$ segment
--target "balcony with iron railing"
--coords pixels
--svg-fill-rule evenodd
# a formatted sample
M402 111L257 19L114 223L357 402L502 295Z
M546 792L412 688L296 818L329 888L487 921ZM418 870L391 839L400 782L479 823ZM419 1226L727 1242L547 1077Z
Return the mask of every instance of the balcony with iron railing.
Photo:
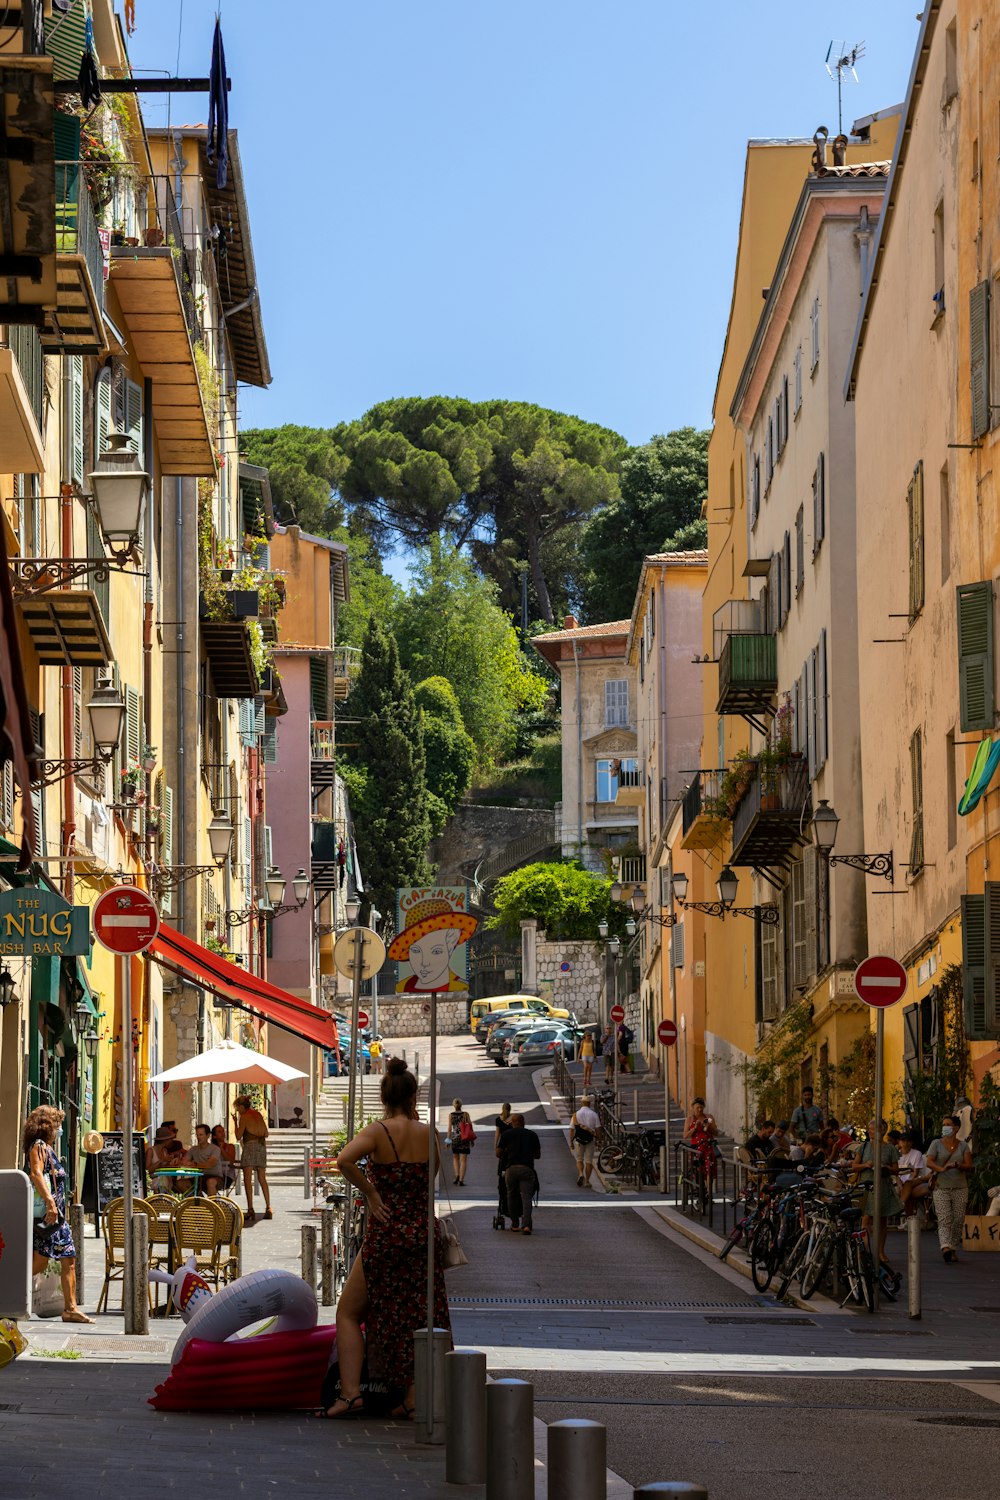
M334 720L323 721L315 720L310 727L310 782L315 791L334 787L336 777L336 757Z
M48 353L97 355L106 352L107 344L103 318L105 301L105 258L83 160L55 164L55 216L57 267L57 299L55 308L46 312L40 336L43 349Z
M720 821L716 809L720 793L721 773L714 770L703 770L697 773L686 789L682 798L682 847L689 850L714 848L720 842Z
M801 755L792 754L782 763L752 762L748 783L732 814L732 851L729 862L734 866L747 866L755 868L782 868L788 865L797 847L807 842L811 813L811 789L807 764Z
M615 800L617 806L642 807L645 797L645 779L644 772L638 768L625 768L617 770L617 786Z
M767 631L761 601L730 600L713 615L713 642L719 666L719 689L716 711L721 714L760 715L770 708L777 686L777 662L776 637Z
M342 700L347 697L353 680L361 670L361 648L346 646L336 646L332 652L332 672L335 699Z
M623 885L634 886L644 885L646 881L646 872L647 864L645 854L623 856L620 861L619 870L619 879Z

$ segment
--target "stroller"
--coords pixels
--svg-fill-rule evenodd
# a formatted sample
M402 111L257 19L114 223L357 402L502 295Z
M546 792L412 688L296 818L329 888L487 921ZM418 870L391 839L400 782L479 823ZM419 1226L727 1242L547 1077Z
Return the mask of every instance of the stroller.
M494 1230L505 1230L505 1219L510 1216L508 1202L505 1172L501 1169L498 1173L498 1201L497 1210L493 1218L492 1226Z

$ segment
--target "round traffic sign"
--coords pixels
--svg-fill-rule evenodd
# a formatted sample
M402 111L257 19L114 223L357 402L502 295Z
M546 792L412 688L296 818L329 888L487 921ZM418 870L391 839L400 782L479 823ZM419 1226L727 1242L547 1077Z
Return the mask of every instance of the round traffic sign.
M367 1028L369 1024L369 1017L367 1013L359 1010L358 1019L359 1028L363 1030Z
M905 967L896 959L886 955L871 955L858 965L854 978L854 989L860 999L873 1008L887 1008L897 1003L907 991L908 977Z
M616 1023L621 1023L625 1018L625 1013L624 1008L617 1004L612 1007L610 1012L611 1020Z
M657 1029L657 1033L660 1043L666 1046L671 1046L675 1044L677 1040L678 1032L676 1024L671 1019L664 1019L660 1021Z
M107 950L120 955L133 955L144 951L156 937L160 920L157 906L147 892L136 886L116 886L102 893L94 905L92 914L95 937Z
M367 980L380 970L385 961L386 953L385 945L378 933L368 928L348 928L340 933L336 939L333 952L335 968L347 978L354 978L354 966L357 949L361 948L360 959L361 978Z

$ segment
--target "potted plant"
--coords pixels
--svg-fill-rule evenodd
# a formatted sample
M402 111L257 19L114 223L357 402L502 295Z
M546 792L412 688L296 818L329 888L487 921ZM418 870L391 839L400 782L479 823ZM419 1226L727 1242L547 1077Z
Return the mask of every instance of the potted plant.
M140 785L143 777L143 770L138 760L132 757L120 773L120 792L122 801L138 801Z
M150 775L156 768L157 762L156 751L156 747L144 743L141 756L142 770Z
M987 1215L991 1202L988 1190L1000 1181L1000 1091L988 1072L982 1080L979 1103L975 1116L971 1141L973 1166L969 1181L969 1197L963 1228L963 1249L971 1252L1000 1251L1000 1218Z

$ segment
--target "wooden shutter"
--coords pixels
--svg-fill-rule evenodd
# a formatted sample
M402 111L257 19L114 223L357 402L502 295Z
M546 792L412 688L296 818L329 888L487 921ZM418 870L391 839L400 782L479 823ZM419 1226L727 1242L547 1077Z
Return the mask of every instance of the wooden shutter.
M73 740L74 747L73 755L78 758L82 756L82 709L83 671L81 667L73 666L72 671Z
M805 976L807 984L818 972L820 967L818 949L819 915L818 852L814 845L810 844L805 847L802 860L803 870L805 933Z
M800 346L796 351L794 359L795 387L795 404L794 409L796 413L800 410L802 402L802 351Z
M960 726L963 731L992 730L994 722L994 647L993 588L990 580L961 585L957 589Z
M84 380L82 356L69 356L71 380L71 409L67 416L71 426L72 446L70 479L82 486L84 479Z
M907 493L909 544L909 614L911 621L917 616L923 607L925 596L924 565L924 521L923 464L921 460L916 466Z
M970 369L972 436L975 440L987 433L990 426L989 370L990 320L990 288L988 280L984 280L970 290Z
M126 735L125 752L127 763L139 760L141 747L141 699L137 691L126 685L125 690L126 714Z
M796 538L796 579L795 588L796 596L800 593L804 584L804 509L801 505L797 511L795 524Z
M105 370L97 384L96 397L94 440L94 449L95 465L107 447L107 437L112 424L112 380L110 370Z
M903 1062L906 1076L911 1078L920 1070L921 1060L921 1005L917 1003L904 1008L902 1012L903 1030Z
M768 633L773 634L780 628L781 584L781 563L780 554L774 552L771 559L768 582L767 597L767 625Z
M310 660L310 683L312 715L314 719L327 720L331 717L330 710L328 672L329 663L327 656L312 656Z
M762 1017L765 1022L775 1021L779 1013L777 974L778 965L777 958L781 927L769 924L760 924L760 933L762 992Z
M815 298L811 311L811 370L815 370L819 361L819 299Z
M143 455L143 398L142 387L128 378L124 381L123 404L124 413L123 428L129 439L130 446L134 448L141 462Z
M671 962L673 968L683 968L685 963L685 948L684 923L680 922L673 927L671 935Z
M828 754L828 694L827 671L827 634L824 628L820 633L816 656L816 742L815 759L817 770L825 764Z
M812 650L806 660L805 669L806 716L806 746L809 780L815 776L816 767L816 652Z
M792 571L791 538L790 532L786 531L784 535L783 552L783 576L784 582L783 613L782 620L786 619L790 611L792 595Z
M262 750L262 757L265 764L277 764L278 756L277 719L272 719L266 722L261 742Z
M804 869L802 860L797 860L791 865L789 886L791 906L791 978L793 987L801 987L805 985L807 977L806 919L805 904Z
M244 852L243 871L243 879L244 891L248 901L252 898L253 892L252 874L253 830L252 820L245 816L243 831L243 848Z
M782 415L783 445L787 442L789 431L789 384L788 375L783 376L781 397L782 403Z
M758 519L760 506L760 456L756 452L753 457L751 472L751 515L750 520L751 528L755 526Z
M970 1041L987 1040L986 977L985 895L963 895L961 899L963 996L966 1034Z
M910 744L912 815L912 824L910 858L910 874L911 878L923 868L924 858L922 787L922 731L918 729L912 734Z
M989 1037L1000 1037L1000 882L986 882L984 891L985 913L985 976L986 1026Z
M814 527L812 552L815 557L825 535L825 453L819 453L816 469L813 478L813 517Z

